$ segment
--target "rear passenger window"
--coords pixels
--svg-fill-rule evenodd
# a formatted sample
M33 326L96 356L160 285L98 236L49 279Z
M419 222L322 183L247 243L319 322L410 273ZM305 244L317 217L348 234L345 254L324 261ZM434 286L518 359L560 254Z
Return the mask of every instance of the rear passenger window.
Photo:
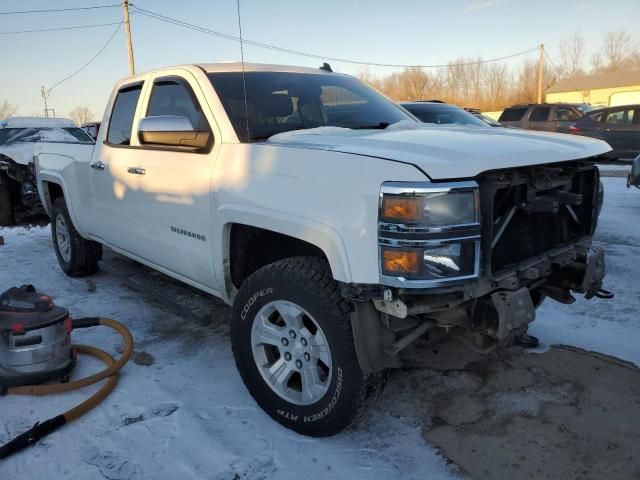
M509 108L504 111L499 118L499 122L508 121L520 121L524 115L528 108L524 107L522 108Z
M201 108L191 90L191 89L180 80L164 79L156 81L152 92L147 114L149 116L173 115L187 117L190 121L194 129L201 131L209 130L209 127Z
M107 142L116 145L130 145L132 126L136 108L141 91L142 84L124 88L118 92L111 115L107 135Z
M607 113L604 119L604 122L610 124L629 124L633 123L634 112L633 108L628 110L621 110L611 111Z
M556 107L555 111L554 120L557 121L571 121L579 119L579 114L573 110L569 108L565 107Z
M529 121L547 121L549 117L550 108L548 107L538 107L533 110L529 118Z
M604 114L603 112L598 112L596 113L586 115L593 121L596 122L601 122L603 118Z

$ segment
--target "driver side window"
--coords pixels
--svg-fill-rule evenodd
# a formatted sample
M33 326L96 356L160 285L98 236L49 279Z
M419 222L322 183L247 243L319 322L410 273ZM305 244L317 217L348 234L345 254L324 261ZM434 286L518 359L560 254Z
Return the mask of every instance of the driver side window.
M208 124L201 108L190 87L183 81L179 79L168 78L155 80L148 108L147 116L160 116L171 115L180 116L188 118L195 130L209 130Z

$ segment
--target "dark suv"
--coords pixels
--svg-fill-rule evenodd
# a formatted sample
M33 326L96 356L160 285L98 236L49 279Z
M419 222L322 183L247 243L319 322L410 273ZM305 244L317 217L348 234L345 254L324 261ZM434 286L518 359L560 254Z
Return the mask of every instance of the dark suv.
M587 136L604 140L612 147L612 151L606 156L613 159L630 159L640 155L640 105L625 105L595 110L587 114L571 125L569 133Z
M504 110L499 119L500 123L506 126L521 128L525 129L547 131L565 133L569 133L569 127L586 113L594 109L588 104L575 104L562 103L558 104L538 104L516 105L508 108Z

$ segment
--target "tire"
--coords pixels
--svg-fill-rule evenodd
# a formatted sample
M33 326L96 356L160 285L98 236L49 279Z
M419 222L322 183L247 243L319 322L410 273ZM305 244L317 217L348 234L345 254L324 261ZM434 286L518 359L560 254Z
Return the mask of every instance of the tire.
M262 409L282 425L304 435L319 437L334 435L349 426L362 410L371 382L361 371L356 354L350 318L351 306L343 299L325 261L310 257L295 257L270 264L252 274L242 285L235 300L232 311L231 334L232 348L236 364L246 388ZM281 387L273 387L267 381L267 365L280 372L271 378L282 380L289 375L288 380L280 382ZM257 333L264 332L263 325L267 325L269 336L268 343L256 345ZM316 380L313 389L303 389L303 377ZM298 329L294 339L291 333L292 328Z
M0 182L0 227L9 226L13 226L15 223L13 204L10 190L6 184Z
M101 251L102 247L99 243L84 239L79 235L72 222L65 201L63 197L59 197L53 202L51 217L51 230L54 247L59 264L62 270L68 275L72 277L79 277L93 274L99 270L98 262L101 257Z

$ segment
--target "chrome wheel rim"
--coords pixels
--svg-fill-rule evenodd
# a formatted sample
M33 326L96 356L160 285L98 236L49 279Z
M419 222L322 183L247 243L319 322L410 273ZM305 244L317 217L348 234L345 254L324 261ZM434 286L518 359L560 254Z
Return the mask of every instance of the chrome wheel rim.
M332 369L332 358L328 342L321 328L312 316L300 306L288 301L278 300L267 304L260 309L253 322L251 333L251 343L254 361L265 382L278 396L291 403L298 405L308 405L318 402L327 392L331 383Z
M56 239L57 247L61 257L66 263L70 262L71 254L71 245L69 231L68 227L64 218L61 214L56 216Z

